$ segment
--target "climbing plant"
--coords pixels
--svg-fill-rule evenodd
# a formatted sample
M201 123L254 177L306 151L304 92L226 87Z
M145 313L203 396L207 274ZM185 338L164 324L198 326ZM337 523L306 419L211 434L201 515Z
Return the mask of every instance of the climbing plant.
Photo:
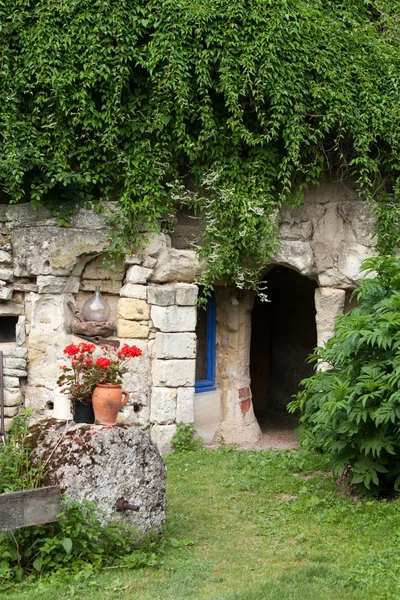
M336 178L353 177L359 192L376 206L381 232L379 248L387 253L398 240L400 82L400 0L234 0L35 0L0 0L0 186L7 202L30 201L34 207L48 205L64 225L75 206L103 206L111 200L119 202L114 215L115 247L138 246L143 230L156 231L170 222L179 206L188 206L201 216L204 227L201 249L207 268L203 278L206 285L218 280L233 280L241 287L255 287L259 272L277 246L276 213L282 203L300 203L305 186L318 183L327 172Z

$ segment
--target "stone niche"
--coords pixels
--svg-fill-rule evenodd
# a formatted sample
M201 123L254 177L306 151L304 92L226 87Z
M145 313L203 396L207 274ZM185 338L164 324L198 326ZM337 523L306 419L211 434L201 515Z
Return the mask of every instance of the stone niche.
M260 325L254 321L254 294L246 292L240 294L232 287L216 287L217 319L216 344L216 391L195 395L196 329L198 288L196 282L201 269L195 252L187 247L191 240L198 238L202 223L188 213L179 214L175 233L170 236L163 234L152 236L144 248L116 264L107 259L107 243L109 231L104 215L81 210L75 215L69 228L58 228L56 220L44 208L34 213L28 205L0 206L0 316L9 319L3 335L16 334L10 341L0 341L5 357L5 393L7 408L7 428L21 404L35 408L36 419L50 416L60 366L65 363L63 348L68 344L82 341L70 331L73 315L67 304L71 302L80 308L98 284L111 309L110 319L116 324L116 335L109 339L139 346L144 354L132 360L123 382L131 397L119 416L120 423L135 425L148 432L163 454L170 451L170 442L179 421L193 422L208 443L223 438L228 443L250 444L262 435L253 408L251 351L252 331ZM267 271L278 267L289 269L312 281L315 288L314 302L316 337L321 345L331 336L336 316L349 306L349 294L361 281L360 264L365 257L373 255L374 218L366 202L358 198L351 188L340 183L328 183L309 191L301 208L283 208L277 218L282 244Z

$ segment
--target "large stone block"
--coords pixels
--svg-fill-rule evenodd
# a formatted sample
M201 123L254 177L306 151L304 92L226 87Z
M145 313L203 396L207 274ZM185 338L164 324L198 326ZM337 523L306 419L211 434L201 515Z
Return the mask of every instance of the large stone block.
M196 251L188 250L168 249L159 251L157 264L149 280L153 282L163 283L174 282L194 282L197 276L200 272L200 267Z
M194 419L194 406L195 392L193 387L186 388L178 388L177 393L176 421L179 422L183 421L185 423L193 423Z
M175 421L176 413L176 403L177 393L175 388L166 388L152 387L150 419L151 423L169 424Z
M80 283L80 279L77 277L60 277L49 275L45 276L38 276L37 279L38 293L41 294L49 293L52 294L57 294L68 293L77 294L79 290Z
M153 306L151 308L151 318L155 327L159 329L163 332L175 332L194 331L196 326L197 318L197 312L196 307L185 307L171 306L167 307Z
M9 282L14 280L14 274L13 269L7 268L0 268L0 280L3 280Z
M136 321L132 321L124 319L117 319L117 333L118 337L127 338L147 338L149 333L149 329L148 325L145 325Z
M121 286L121 282L112 280L91 280L82 279L80 286L80 291L89 291L94 292L97 286L99 286L102 293L117 295L119 294Z
M135 320L139 321L148 320L150 315L149 306L145 300L130 298L122 298L118 301L117 310L117 314L119 318L130 320Z
M15 417L18 413L19 407L17 406L5 406L4 409L4 413L5 417L10 418Z
M175 288L166 286L149 286L148 288L147 295L149 304L152 304L160 306L168 306L175 305Z
M164 234L153 234L150 238L147 244L143 250L143 254L149 256L155 256L161 251L171 247L171 241L168 235Z
M31 294L32 304L32 310L30 336L30 340L33 338L41 338L45 335L53 334L55 332L66 332L72 319L72 314L67 306L67 302L74 300L72 295L66 294L59 295L47 294Z
M336 319L339 314L343 314L345 302L345 291L340 289L330 288L316 288L315 293L316 323L317 327L317 342L319 346L323 345L328 339L332 337Z
M197 301L198 293L198 286L193 284L177 283L176 288L176 304L184 306L191 306L196 305Z
M27 357L28 352L27 348L17 347L5 347L3 350L3 354L6 359L9 358L13 358L26 359Z
M23 403L21 402L23 401L22 396L20 389L16 388L11 388L9 389L4 389L4 400L5 406L10 407L18 406Z
M156 335L155 350L156 358L163 359L191 359L196 357L196 337L195 333L167 333L157 332Z
M284 240L278 252L273 259L273 263L283 265L293 269L304 275L310 275L314 273L315 267L314 255L311 246L308 242L296 241L288 241Z
M16 377L20 378L23 377L27 377L27 372L24 370L18 369L14 369L5 367L3 372L5 376Z
M195 360L188 360L184 359L180 360L164 360L157 359L153 360L152 369L153 385L157 387L185 387L194 386L195 378Z
M107 231L102 235L99 231L91 230L83 231L79 229L54 227L23 227L14 229L12 233L12 242L14 254L15 276L22 277L40 275L55 275L60 276L79 275L84 267L85 263L89 260L91 255L97 255L103 252L107 245Z
M145 284L152 272L152 269L150 269L136 265L131 265L126 272L125 283L141 284Z
M176 425L164 425L154 424L151 429L151 438L153 442L157 447L161 454L164 455L171 453L172 450L170 442L176 431Z
M26 317L24 316L19 316L18 321L16 325L16 344L20 346L26 343Z
M124 262L120 260L119 261L111 260L110 255L101 255L86 264L82 274L82 279L93 280L97 280L101 281L106 280L111 280L122 281L125 271Z
M25 370L26 368L26 360L22 358L18 358L5 356L4 361L4 366L5 368L16 369L20 369Z
M14 298L12 301L8 301L0 304L0 316L16 316L23 315L25 311L25 305L21 302L16 302Z
M4 286L0 286L0 301L8 301L12 299L13 294L13 290L12 288L8 288Z
M3 250L0 250L0 265L5 266L11 265L12 263L12 254Z
M17 388L20 386L20 382L18 377L10 376L4 376L3 381L5 389L6 388Z
M127 283L120 290L120 296L129 298L146 299L147 297L147 286L145 285Z

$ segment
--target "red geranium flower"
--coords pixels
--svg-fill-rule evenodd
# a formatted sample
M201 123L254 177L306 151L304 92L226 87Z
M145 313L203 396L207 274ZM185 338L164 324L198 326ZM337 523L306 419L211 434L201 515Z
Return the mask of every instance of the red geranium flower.
M120 350L119 349L118 356L120 358L130 358L137 357L142 355L142 350L136 346L135 345L131 346L124 344Z
M95 365L103 368L106 369L110 366L111 362L112 361L108 358L104 357L101 357L96 360Z
M63 352L69 356L74 356L79 353L79 348L77 345L71 344L65 348Z

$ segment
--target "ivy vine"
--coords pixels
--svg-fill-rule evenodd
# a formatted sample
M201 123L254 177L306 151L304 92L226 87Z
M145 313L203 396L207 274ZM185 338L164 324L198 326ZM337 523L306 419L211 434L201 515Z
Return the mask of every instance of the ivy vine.
M201 250L207 266L203 283L234 281L241 287L255 287L259 273L278 246L275 216L282 203L300 203L306 185L317 184L328 172L339 178L352 177L357 183L358 191L376 206L381 235L378 249L386 253L399 241L398 214L400 187L400 2L396 0L193 0L0 0L0 186L5 201L13 202L30 201L34 207L46 205L59 214L62 225L76 205L99 207L111 200L119 200L119 213L113 218L119 247L139 245L143 229L155 231L175 214L178 206L189 206L202 217L204 228Z

